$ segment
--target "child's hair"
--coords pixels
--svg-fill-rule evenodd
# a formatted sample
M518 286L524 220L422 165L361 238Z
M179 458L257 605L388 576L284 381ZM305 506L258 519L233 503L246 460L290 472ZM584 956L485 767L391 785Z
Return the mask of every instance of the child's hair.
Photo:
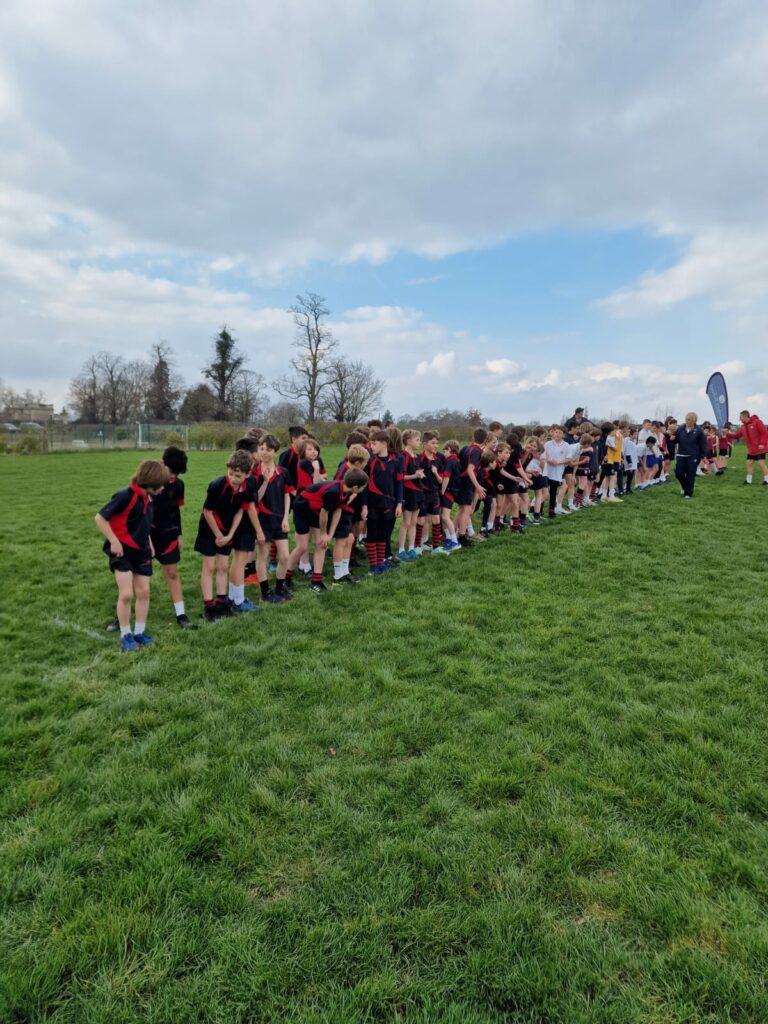
M363 434L358 430L354 430L349 433L345 439L345 446L349 448L354 445L365 445L368 439L367 434Z
M533 448L536 452L541 453L543 449L543 446L540 439L537 435L533 434L525 441L525 446Z
M550 426L549 430L551 431L558 430L562 432L564 429L563 425L559 423L555 423Z
M547 435L547 428L542 425L536 425L532 430L532 436L538 439Z
M252 466L252 460L250 454L244 450L237 450L232 453L226 464L227 468L239 472L246 474L250 473Z
M615 427L614 422L605 421L601 426L601 433L603 437L607 437L614 431Z
M132 483L145 490L153 490L161 488L168 482L169 474L169 469L162 461L156 460L144 460L139 465L132 479Z
M187 453L175 446L169 446L164 451L162 457L162 461L174 475L179 476L186 472L187 468Z
M443 448L444 451L449 451L457 455L460 453L461 447L457 439L449 439L444 443Z
M402 436L400 431L396 426L392 425L391 427L385 428L389 436L389 444L390 450L396 454L400 454L403 449Z
M496 453L493 451L484 451L481 455L480 459L480 463L481 467L487 467L491 465L496 462Z
M505 442L498 442L496 449L497 455L505 452L511 452L512 448L510 444Z
M246 436L239 438L235 443L235 450L242 450L252 453L256 452L260 443L260 438Z
M478 444L482 444L486 441L488 434L487 430L481 427L477 427L473 432L473 441Z
M512 447L520 443L524 433L516 430L510 430L508 434L506 439L506 443L511 447Z
M369 429L376 430L376 429L381 430L383 426L381 419L371 419L367 421L367 425Z
M380 429L376 429L371 432L369 439L372 442L384 442L389 443L389 435L386 430Z
M349 446L346 456L348 462L358 461L366 464L369 460L370 454L367 448L362 444L354 444Z
M492 421L487 428L489 432L494 432L503 430L503 424L497 421Z
M321 448L318 442L314 437L308 436L300 443L298 450L298 454L301 459L306 458L306 451L308 447L314 447L319 456Z
M646 439L646 446L655 446L657 442L656 436L650 435Z
M354 431L360 433L364 435L367 440L370 436L371 430L368 426L362 424L358 424L354 426Z
M422 443L432 440L439 439L439 432L435 430L428 430L422 433Z
M297 425L289 427L288 431L291 442L297 438L307 434L306 426Z
M247 437L256 439L258 443L267 432L262 427L256 426L252 426L246 433Z
M421 437L421 431L414 429L407 429L402 432L402 442L404 447L407 447L409 443L412 439Z
M281 446L279 440L274 435L267 433L261 439L258 446L265 446L275 452L279 451Z
M369 477L362 469L354 468L350 468L345 472L343 479L343 485L349 488L356 487L363 488L369 483Z
M582 448L585 448L591 446L593 442L593 439L591 434L587 432L582 432L580 439L580 444Z

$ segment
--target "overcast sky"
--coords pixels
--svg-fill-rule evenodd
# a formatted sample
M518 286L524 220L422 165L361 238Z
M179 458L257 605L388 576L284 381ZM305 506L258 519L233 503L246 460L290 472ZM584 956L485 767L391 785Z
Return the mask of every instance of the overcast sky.
M725 366L734 412L744 404L768 414L768 187L768 5L748 0L495 0L374 3L361 0L309 2L40 0L5 0L0 12L0 375L6 385L40 388L59 405L85 357L104 348L139 357L159 338L171 342L184 378L195 383L220 324L232 327L254 368L273 378L286 368L293 328L284 310L300 290L321 292L333 311L332 326L345 354L371 363L388 382L385 403L397 414L442 406L474 407L505 420L558 418L576 404L635 415L708 408L702 389L711 370Z

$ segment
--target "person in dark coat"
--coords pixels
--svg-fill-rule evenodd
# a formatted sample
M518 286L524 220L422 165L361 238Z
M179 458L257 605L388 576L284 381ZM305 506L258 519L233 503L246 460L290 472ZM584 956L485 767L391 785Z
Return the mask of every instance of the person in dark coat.
M675 474L680 484L682 496L687 499L692 498L696 476L696 471L701 459L705 458L707 454L707 441L702 428L697 425L697 417L696 413L688 412L685 417L685 423L678 428L675 435L677 443Z

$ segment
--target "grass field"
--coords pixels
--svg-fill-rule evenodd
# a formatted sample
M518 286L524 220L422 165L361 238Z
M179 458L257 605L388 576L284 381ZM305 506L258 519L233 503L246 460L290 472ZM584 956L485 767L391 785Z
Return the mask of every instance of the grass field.
M768 728L765 715L768 595L765 558L768 488L741 488L741 461L722 478L698 480L696 500L684 503L672 485L446 558L426 559L346 592L316 597L300 586L296 601L189 633L177 629L161 576L156 576L149 626L157 645L126 657L103 632L115 599L92 514L132 474L137 454L117 452L5 459L0 464L3 565L0 779L0 1021L125 1024L282 1021L536 1022L640 1024L768 1022ZM191 548L206 481L222 472L222 454L192 454L187 482L185 585L190 614L199 617L198 562Z

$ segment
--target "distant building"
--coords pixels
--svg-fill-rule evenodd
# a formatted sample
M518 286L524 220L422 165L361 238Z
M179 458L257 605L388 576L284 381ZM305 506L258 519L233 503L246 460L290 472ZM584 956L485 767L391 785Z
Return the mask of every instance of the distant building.
M0 412L0 419L17 425L32 423L42 425L50 423L67 423L66 412L54 413L54 405L40 402L35 402L9 406Z

